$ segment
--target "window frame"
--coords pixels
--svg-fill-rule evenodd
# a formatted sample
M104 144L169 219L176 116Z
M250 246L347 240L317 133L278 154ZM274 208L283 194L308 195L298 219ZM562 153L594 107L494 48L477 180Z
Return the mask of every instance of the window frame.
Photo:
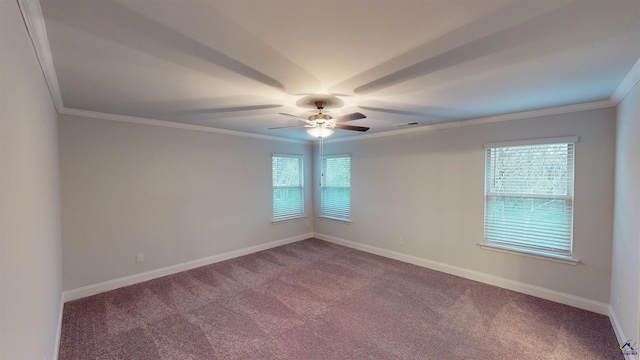
M304 168L304 155L295 154L273 153L271 157L272 179L272 223L276 223L293 220L304 218L306 217L305 210ZM300 183L298 186L276 185L274 182L276 175L274 172L274 162L275 158L281 158L298 159ZM276 195L276 190L284 188L298 189L300 196L300 212L291 212L290 214L282 215L276 217L276 203L275 199Z
M351 216L351 154L336 154L332 155L325 155L321 156L320 160L320 209L318 217L348 223L352 223ZM328 159L335 159L338 158L349 158L349 186L327 186L325 178L325 174L327 162ZM349 195L347 211L347 215L341 216L335 214L339 211L334 211L330 213L325 213L326 189L349 189Z
M576 136L564 137L490 143L484 144L484 159L485 163L484 186L484 197L483 240L479 245L483 248L561 262L575 265L580 261L573 257L574 236L575 190L575 171L576 145L580 139ZM566 201L565 208L570 210L570 214L566 219L570 222L568 238L568 248L560 249L542 248L533 243L525 244L503 240L487 239L489 220L490 200L497 197L510 198L562 200ZM540 194L534 194L522 192L492 192L490 184L496 180L495 174L490 174L491 150L499 148L550 145L567 144L567 182L567 190L564 195ZM512 229L516 227L511 225Z

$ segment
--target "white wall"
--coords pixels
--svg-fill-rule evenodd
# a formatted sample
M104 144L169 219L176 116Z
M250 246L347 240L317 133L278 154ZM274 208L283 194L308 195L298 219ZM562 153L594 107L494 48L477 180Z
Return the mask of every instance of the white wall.
M640 268L639 264L640 250L640 84L637 84L618 106L617 123L615 181L615 216L613 238L613 257L611 287L611 307L620 326L625 338L621 341L629 340L636 341L640 335L639 331L640 301L639 293L640 281Z
M313 232L312 201L306 204L307 219L272 224L271 153L303 154L305 163L311 165L311 145L259 139L61 115L59 121L62 194L63 268L64 289L68 290L195 260ZM135 263L135 253L145 253L145 260L141 263ZM307 185L311 179L311 166L306 171ZM306 189L306 199L312 199L310 185Z
M16 1L0 1L0 187L0 359L50 359L57 356L56 342L61 304L62 281L61 276L61 242L57 131L55 110Z
M597 302L606 309L610 290L614 168L615 108L603 109L452 129L346 142L325 143L325 154L351 153L352 159L352 224L316 218L315 232L333 237L418 257L429 261L490 275ZM576 146L575 185L574 256L582 260L580 265L571 265L482 249L477 245L483 238L484 142L490 142L563 136L576 135L581 139ZM398 245L398 237L404 237L404 246Z

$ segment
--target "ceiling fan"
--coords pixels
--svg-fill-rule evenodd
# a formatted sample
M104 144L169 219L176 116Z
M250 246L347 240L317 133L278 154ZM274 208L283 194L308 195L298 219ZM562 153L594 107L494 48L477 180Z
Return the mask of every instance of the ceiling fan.
M323 138L333 134L334 130L335 129L357 131L364 132L370 129L368 127L348 125L342 123L366 118L364 114L357 112L341 116L334 118L327 114L323 114L322 111L326 105L326 101L315 101L314 103L318 110L318 114L311 115L307 119L294 115L283 113L279 113L282 115L293 117L302 121L306 122L306 125L296 126L289 126L270 128L268 130L285 128L308 127L307 133L314 137Z

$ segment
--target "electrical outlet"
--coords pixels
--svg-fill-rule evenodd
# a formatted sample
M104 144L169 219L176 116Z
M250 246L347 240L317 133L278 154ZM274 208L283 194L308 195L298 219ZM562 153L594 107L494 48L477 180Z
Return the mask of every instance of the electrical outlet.
M619 303L621 299L621 294L619 293L617 293L616 301Z
M399 237L398 240L398 244L400 245L404 245L404 239L403 237Z
M136 263L140 263L144 261L144 255L143 253L139 253L137 254L136 255Z

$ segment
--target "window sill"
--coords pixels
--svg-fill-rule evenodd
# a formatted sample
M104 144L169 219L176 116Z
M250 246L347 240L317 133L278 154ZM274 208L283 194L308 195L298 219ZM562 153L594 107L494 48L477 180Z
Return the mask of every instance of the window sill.
M272 220L272 224L275 224L289 222L304 219L307 217L304 215L300 216L281 219L276 220Z
M349 225L352 221L349 219L345 219L333 217L325 216L318 216L318 218L323 219L331 220L340 222L345 223L349 223Z
M482 248L488 250L495 251L529 257L544 260L562 263L572 265L576 265L580 263L580 260L575 258L549 254L533 252L527 252L506 246L501 246L492 244L482 243L477 244Z

